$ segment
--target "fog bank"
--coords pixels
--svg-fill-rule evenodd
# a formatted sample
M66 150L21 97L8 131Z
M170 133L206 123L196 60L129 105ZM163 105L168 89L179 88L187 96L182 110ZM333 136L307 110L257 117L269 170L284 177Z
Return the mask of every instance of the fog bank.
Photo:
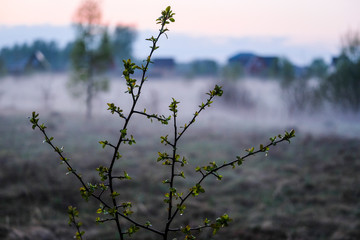
M277 81L254 79L248 79L240 81L230 86L221 81L200 78L192 80L175 78L171 79L163 79L149 78L143 89L142 97L137 110L142 111L145 107L148 113L156 113L169 115L168 106L174 97L179 103L179 118L185 122L198 110L198 105L206 101L208 91L213 88L215 84L224 85L224 96L220 99L215 99L214 104L200 116L198 123L211 128L220 127L231 130L236 128L245 129L286 129L295 128L303 133L330 134L337 134L349 137L358 137L360 132L359 114L347 114L341 113L329 106L325 106L315 111L295 111L290 104L292 96L281 89ZM73 97L67 89L66 84L70 76L66 74L38 74L30 76L14 77L5 77L0 80L0 116L5 116L9 114L15 114L29 116L32 111L36 111L42 114L74 114L85 119L85 96ZM131 100L130 95L126 93L125 79L113 76L110 80L110 91L96 94L93 103L94 118L109 115L106 103L114 103L126 111L130 106ZM229 98L228 91L235 95L236 102Z

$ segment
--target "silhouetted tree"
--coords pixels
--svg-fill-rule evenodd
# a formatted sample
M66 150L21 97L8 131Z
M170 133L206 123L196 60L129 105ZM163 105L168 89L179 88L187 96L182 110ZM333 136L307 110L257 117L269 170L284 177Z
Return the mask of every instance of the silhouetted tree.
M98 2L93 0L86 0L81 4L76 13L74 20L77 31L77 38L73 46L71 53L71 61L73 69L73 76L69 85L71 87L79 87L77 93L85 90L86 98L86 117L89 119L92 115L92 103L94 95L99 91L106 90L107 83L107 79L102 75L110 66L112 59L110 42L106 27L101 25L101 10Z
M229 81L229 82L237 80L241 77L243 77L245 73L244 69L240 64L234 63L227 63L222 69L222 73L221 73L224 80Z
M6 74L6 70L5 63L0 54L0 76L2 76Z
M192 62L191 65L192 74L196 76L217 76L219 67L218 66L217 62L213 60L196 60Z
M321 79L323 79L327 77L328 70L328 66L325 61L321 58L316 58L318 59L314 59L307 69L306 73L306 77L308 78L315 77Z
M132 47L136 37L136 33L134 29L128 26L118 25L115 29L113 35L111 39L112 51L117 67L122 66L123 62L121 61L125 59L130 59L134 57L132 55L133 49Z
M284 58L282 59L280 59L279 68L279 76L282 81L282 85L286 87L290 85L295 79L295 68L294 66L288 59Z
M334 72L324 81L322 85L325 95L329 100L343 109L349 109L355 112L360 112L360 34L355 32L354 34L350 32L344 36L343 43L342 52L340 56L336 62L336 68Z

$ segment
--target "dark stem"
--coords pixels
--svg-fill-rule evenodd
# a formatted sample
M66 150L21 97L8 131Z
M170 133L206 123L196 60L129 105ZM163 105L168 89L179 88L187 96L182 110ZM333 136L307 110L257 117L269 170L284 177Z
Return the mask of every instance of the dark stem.
M139 87L137 95L134 95L133 91L131 92L132 96L133 102L130 112L126 119L122 129L123 130L127 129L127 127L132 116L135 112L135 108L137 103L140 96L141 90L146 78L146 74L148 66L150 62L151 57L156 48L156 44L162 34L162 31L165 25L166 24L162 24L162 27L156 39L153 43L153 46L148 58L145 68L143 70L142 78ZM120 134L119 139L115 147L113 156L110 165L108 173L109 181L109 187L111 194L112 195L114 191L113 181L115 177L112 176L113 169L116 159L117 153L123 141L123 136L124 135ZM119 219L119 214L116 214L115 219L120 236L120 239L123 240L123 235L120 224ZM112 202L113 206L117 208L118 205L115 197L112 197ZM130 222L134 222L136 226L143 227L143 225L141 225L133 221ZM162 233L154 230L154 232L159 233L157 234L162 234ZM129 220L129 217L125 219ZM148 228L146 227L146 229L150 229Z
M173 150L172 155L171 175L170 180L169 200L168 207L168 213L167 222L165 228L165 232L164 239L167 239L167 237L172 219L173 196L173 192L170 190L174 187L175 167L176 162L177 146L177 134L178 136L177 129L177 120L176 109L174 109L173 115L174 121L173 119L174 135L174 143L171 145Z

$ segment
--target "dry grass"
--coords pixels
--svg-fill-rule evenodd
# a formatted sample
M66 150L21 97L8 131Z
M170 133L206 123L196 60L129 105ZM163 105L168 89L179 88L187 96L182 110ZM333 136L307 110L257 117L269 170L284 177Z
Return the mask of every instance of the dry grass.
M208 179L205 185L206 193L189 202L186 213L177 220L182 225L189 224L198 225L204 217L212 219L226 212L234 219L230 227L223 229L215 238L207 230L199 234L200 239L360 239L360 233L360 160L360 140L333 136L316 136L299 131L296 138L291 145L283 144L271 150L269 156L258 156L247 161L239 168L229 169L222 173L224 180ZM71 204L79 207L87 234L87 239L115 239L110 225L95 227L93 222L97 205L93 202L86 204L79 195L76 180L71 176L66 176L64 166L59 164L55 154L42 141L40 134L31 130L26 118L17 116L0 117L0 181L2 185L0 192L0 239L25 239L25 235L31 239L70 239L75 229L67 227L66 207ZM165 167L156 162L157 152L162 148L156 131L165 132L163 128L142 128L142 122L135 122L132 128L137 145L123 149L124 160L120 168L126 170L134 180L121 184L119 192L123 198L134 202L135 217L142 221L151 220L154 226L161 224L161 220L165 213L165 206L162 201L165 188L161 182L166 176ZM110 152L103 150L97 141L106 139L111 141L117 138L116 121L99 119L86 123L82 120L65 116L44 116L43 120L48 119L49 131L55 138L56 143L64 145L65 150L83 175L90 181L96 178L95 168L102 162L108 159ZM190 170L198 165L213 161L221 162L233 159L235 155L244 153L243 149L266 142L267 138L283 131L273 130L264 130L234 129L230 132L219 129L198 127L181 141L181 151L190 161L190 169L186 170L187 180L191 182L200 177ZM141 230L133 239L157 239ZM189 185L183 184L180 188L187 189Z

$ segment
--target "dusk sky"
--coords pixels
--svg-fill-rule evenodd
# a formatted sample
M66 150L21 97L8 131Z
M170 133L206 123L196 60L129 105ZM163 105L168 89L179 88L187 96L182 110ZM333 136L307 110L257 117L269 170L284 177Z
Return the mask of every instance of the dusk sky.
M225 47L222 52L231 51L246 50L247 43L254 42L254 46L247 46L250 51L256 50L256 41L260 53L269 54L280 52L300 62L322 54L329 56L336 53L340 47L340 38L348 31L360 31L360 0L220 0L180 0L176 1L156 0L134 0L130 1L112 0L101 0L103 12L103 21L111 26L120 23L134 25L138 31L156 30L155 20L167 5L171 5L175 13L176 22L168 28L177 36L184 36L200 40L209 39L213 44L208 46L213 50L198 49L200 55L212 50L214 55L222 49L213 49ZM76 9L82 1L78 0L63 0L59 1L47 0L0 0L1 4L0 13L0 26L7 27L22 25L32 26L37 25L46 25L69 26ZM239 45L238 49L228 50L230 44L236 45L236 38ZM303 53L307 56L299 56Z

